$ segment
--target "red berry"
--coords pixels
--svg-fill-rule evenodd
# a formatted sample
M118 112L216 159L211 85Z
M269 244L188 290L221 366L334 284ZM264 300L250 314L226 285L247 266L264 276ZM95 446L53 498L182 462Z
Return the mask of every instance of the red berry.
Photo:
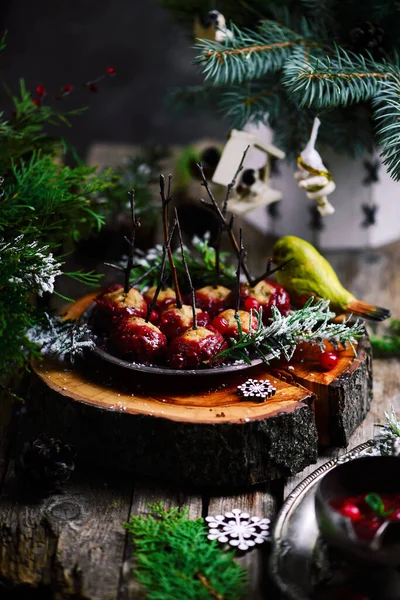
M361 513L359 509L356 505L348 503L347 503L343 505L343 506L340 510L341 514L348 517L352 520L357 520L361 517Z
M33 99L33 103L37 106L40 106L40 100L38 98L34 98L36 99Z
M91 92L96 93L98 92L98 88L97 84L92 82L92 83L87 84Z
M323 369L328 371L334 369L336 366L338 362L338 357L334 352L330 352L326 351L321 353L319 359L320 365Z
M227 332L229 329L229 324L227 320L223 317L218 317L214 319L212 323L219 333L223 334Z
M107 68L107 74L110 75L114 75L116 73L116 69L114 67L111 67Z
M391 520L400 520L400 508L396 508L393 513L392 513L387 517Z
M46 89L42 84L38 84L36 88L36 92L38 96L42 97L46 95Z
M64 94L67 94L72 92L74 88L73 89L73 85L68 84L64 86L63 91Z
M248 297L244 302L244 306L245 310L249 311L249 313L251 309L255 309L258 310L260 306L259 302L254 298L250 297Z

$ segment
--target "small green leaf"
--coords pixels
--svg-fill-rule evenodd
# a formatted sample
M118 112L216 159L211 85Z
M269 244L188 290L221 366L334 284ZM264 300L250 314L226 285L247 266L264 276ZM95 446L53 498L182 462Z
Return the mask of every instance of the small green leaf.
M379 494L375 493L370 493L365 496L365 501L377 516L385 517L389 515L393 512L393 509L386 511L382 499Z

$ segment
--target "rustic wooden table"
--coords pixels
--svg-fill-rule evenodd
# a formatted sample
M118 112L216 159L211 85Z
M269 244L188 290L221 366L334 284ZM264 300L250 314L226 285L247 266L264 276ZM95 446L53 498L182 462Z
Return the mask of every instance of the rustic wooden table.
M39 499L21 495L14 469L17 448L15 442L25 409L5 398L0 404L0 583L12 592L0 589L1 597L39 598L101 600L126 600L144 597L132 574L134 563L131 543L121 525L132 514L147 514L147 503L160 499L168 507L189 507L191 518L222 513L236 507L256 515L274 518L285 498L298 483L318 466L346 449L331 448L320 455L318 462L290 479L235 492L219 490L213 493L172 488L124 474L78 471L62 492ZM340 274L343 283L362 299L391 308L395 317L400 317L396 301L400 296L400 242L379 250L362 253L332 253L327 256ZM374 398L369 415L353 435L349 447L353 447L372 437L375 423L384 422L384 412L392 405L400 412L400 365L397 359L374 360ZM237 559L247 568L249 581L247 599L280 598L267 575L268 545L266 544Z

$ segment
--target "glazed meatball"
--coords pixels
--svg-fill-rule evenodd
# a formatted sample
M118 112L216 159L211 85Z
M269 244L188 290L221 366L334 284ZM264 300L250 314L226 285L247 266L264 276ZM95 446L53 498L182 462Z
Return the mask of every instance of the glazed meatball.
M117 351L119 355L128 356L134 360L139 362L148 363L156 362L165 352L167 345L167 341L165 336L156 326L140 317L130 317L120 322L117 327L112 330L110 337L110 343Z
M237 338L239 334L238 327L238 323L235 317L236 310L232 309L229 309L224 311L214 318L211 325L225 337L232 338L230 337ZM243 333L248 333L250 330L250 313L246 311L240 310L238 312ZM254 331L257 327L257 319L254 314L252 317L252 328Z
M223 286L213 286L209 285L195 291L196 306L202 310L209 313L211 318L215 316L227 308L233 305L231 303L232 294L231 290Z
M172 339L184 333L185 331L193 326L193 314L192 307L188 305L184 305L180 308L175 307L167 309L161 316L160 325L161 331L165 334L167 338ZM204 326L208 324L210 320L209 315L198 308L196 308L197 322L198 326Z
M123 285L115 284L108 288L95 299L96 305L94 316L94 322L95 328L107 333L122 319L131 316L145 317L147 310L147 304L142 295L136 288L131 288L127 294L124 293Z
M290 300L288 292L282 286L275 282L270 280L262 280L252 288L248 283L242 284L240 292L241 300L241 306L246 310L262 308L264 322L271 318L272 314L271 306L275 306L281 314L286 315L289 313L290 305Z
M196 330L190 329L172 341L168 349L167 360L170 367L177 369L192 369L197 368L201 365L210 361L220 352L228 346L220 333L210 328L198 327Z

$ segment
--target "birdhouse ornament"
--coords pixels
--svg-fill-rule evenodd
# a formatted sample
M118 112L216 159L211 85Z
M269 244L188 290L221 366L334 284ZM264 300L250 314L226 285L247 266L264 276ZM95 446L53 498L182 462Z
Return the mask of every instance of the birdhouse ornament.
M194 38L205 39L222 43L227 38L231 38L233 34L226 26L226 21L223 14L216 10L210 10L207 14L204 20L202 21L197 17L195 18L194 27Z
M315 146L317 136L320 123L319 119L315 117L310 138L306 146L297 159L298 170L295 174L295 177L298 182L299 187L306 191L307 198L316 202L319 213L323 216L333 214L335 210L326 197L335 190L336 186L332 179L331 174L324 165L320 154L316 151Z
M224 148L220 159L212 179L214 183L226 186L231 184L244 153L248 149L242 171L236 179L228 204L228 211L240 215L244 214L259 207L264 206L281 199L283 193L270 187L269 183L270 173L270 160L272 156L282 160L286 155L272 144L264 143L254 133L233 129ZM254 162L252 149L258 150L265 154L264 166L259 169L259 160Z

